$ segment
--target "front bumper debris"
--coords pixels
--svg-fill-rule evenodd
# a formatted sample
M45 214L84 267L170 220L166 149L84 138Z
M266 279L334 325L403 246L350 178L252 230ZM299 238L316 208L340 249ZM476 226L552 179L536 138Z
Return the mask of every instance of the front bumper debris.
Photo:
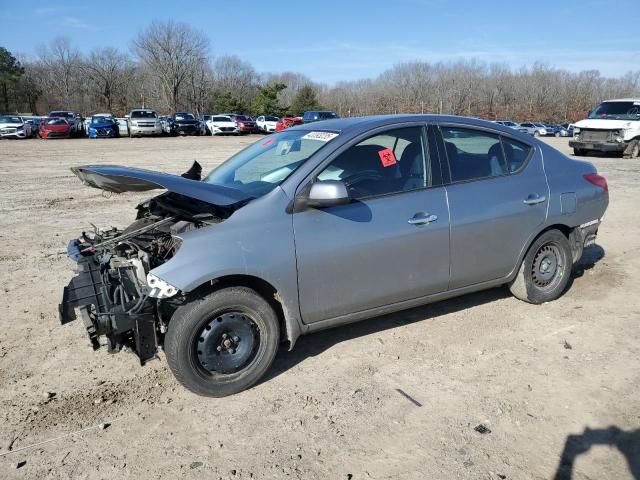
M156 355L158 342L156 328L156 316L151 304L147 309L143 303L133 312L136 300L132 300L126 304L112 304L102 277L104 268L94 255L83 255L80 249L78 240L72 240L68 246L68 257L77 262L77 274L64 289L62 301L59 305L59 317L62 324L66 324L77 319L75 310L79 309L93 348L97 349L101 346L99 336L106 336L109 353L119 352L123 347L128 347L136 353L142 365Z

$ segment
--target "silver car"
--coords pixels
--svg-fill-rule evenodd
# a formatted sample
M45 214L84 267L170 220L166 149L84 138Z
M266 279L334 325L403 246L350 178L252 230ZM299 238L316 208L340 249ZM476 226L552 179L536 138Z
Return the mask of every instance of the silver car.
M536 123L526 122L519 125L518 130L524 133L526 133L535 137L542 136L547 136L549 133L546 127L542 124Z
M138 137L150 135L160 136L163 132L162 125L156 114L153 110L141 108L143 109L135 109L131 110L128 116L128 133L130 137Z
M261 140L238 153L201 179L201 167L196 163L181 176L118 166L84 166L71 169L85 184L115 193L163 188L167 191L138 205L135 221L123 230L109 228L71 240L67 251L78 273L64 290L60 311L62 324L74 320L78 309L95 349L103 335L110 351L131 350L145 363L163 347L169 366L181 384L198 394L217 397L236 393L256 383L269 368L281 342L291 350L300 335L504 284L518 299L538 305L561 296L570 280L573 263L580 259L584 248L593 243L608 202L608 184L591 163L574 160L532 137L493 123L453 116L401 115L330 120L294 127Z

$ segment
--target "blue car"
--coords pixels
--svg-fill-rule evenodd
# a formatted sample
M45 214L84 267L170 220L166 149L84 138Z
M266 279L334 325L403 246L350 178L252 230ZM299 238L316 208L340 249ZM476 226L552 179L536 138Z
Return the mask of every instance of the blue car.
M89 138L110 138L119 137L119 127L118 123L114 118L105 116L93 116L91 122L88 127L88 134Z

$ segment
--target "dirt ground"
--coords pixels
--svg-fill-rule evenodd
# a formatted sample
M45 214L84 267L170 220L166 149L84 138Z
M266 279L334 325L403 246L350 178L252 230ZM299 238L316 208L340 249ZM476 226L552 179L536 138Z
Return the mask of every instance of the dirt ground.
M180 173L196 158L208 170L257 136L237 138L169 138L0 142L0 369L0 479L253 478L350 479L554 479L565 446L565 463L574 462L573 479L640 479L640 230L638 210L639 162L617 158L589 158L609 180L611 201L595 247L589 249L575 271L572 286L560 300L536 307L511 298L506 289L495 289L303 337L292 352L281 351L267 379L249 391L223 399L201 399L177 385L162 357L141 368L133 355L92 352L81 322L60 326L56 307L74 266L64 255L67 241L92 224L125 226L133 219L135 203L146 195L103 196L100 191L82 186L68 167L89 163L120 164ZM549 139L551 144L568 153L567 139ZM491 431L483 434L473 429L481 423Z

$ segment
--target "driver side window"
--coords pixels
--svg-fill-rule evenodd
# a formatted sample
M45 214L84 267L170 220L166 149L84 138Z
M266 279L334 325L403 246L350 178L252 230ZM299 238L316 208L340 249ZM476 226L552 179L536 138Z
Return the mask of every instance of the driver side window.
M430 165L427 146L424 144L423 127L406 127L387 131L368 138L349 148L333 160L318 176L317 180L342 180L346 185L353 199L357 199L409 191L430 186Z

